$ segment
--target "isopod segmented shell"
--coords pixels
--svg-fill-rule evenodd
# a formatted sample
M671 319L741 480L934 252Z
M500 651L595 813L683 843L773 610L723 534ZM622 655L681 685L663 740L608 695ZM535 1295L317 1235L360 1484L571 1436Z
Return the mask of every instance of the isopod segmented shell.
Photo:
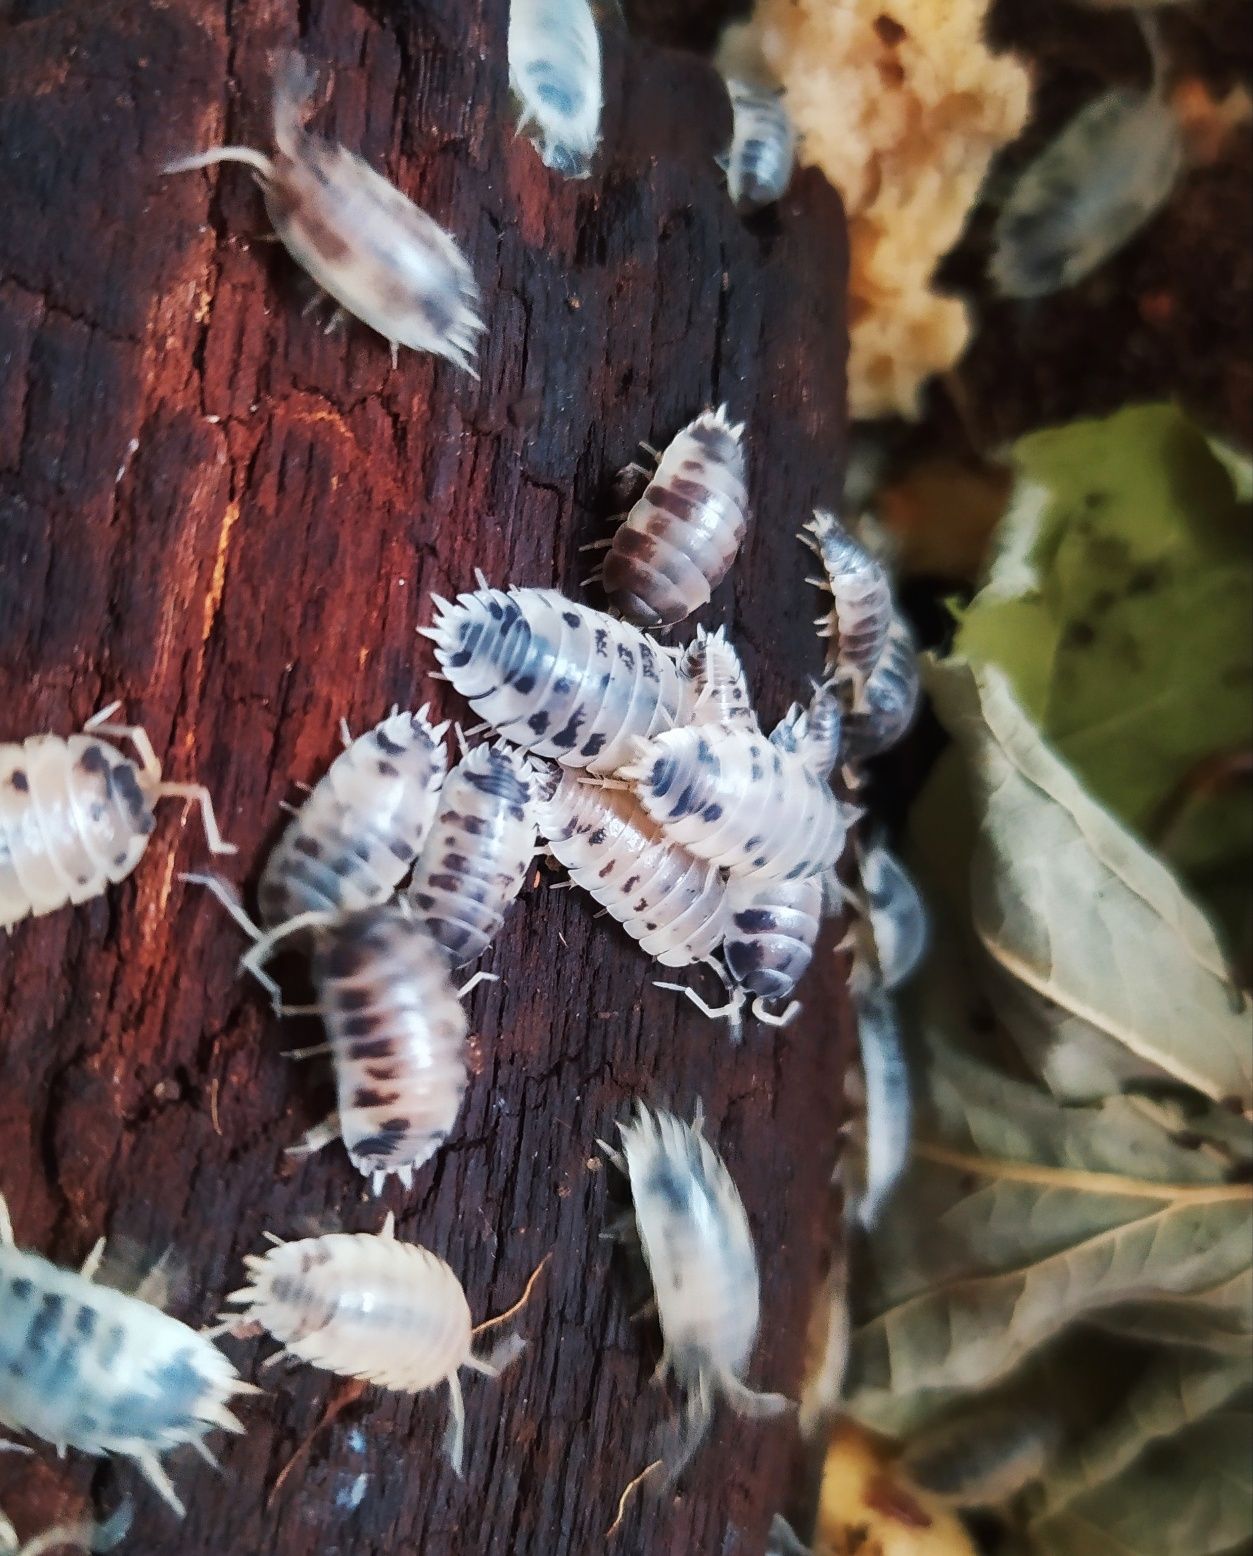
M718 160L727 175L728 189L736 209L745 215L776 202L786 191L795 166L796 130L780 92L728 76L726 85L733 112L732 144Z
M864 1184L857 1208L858 1221L867 1229L877 1223L908 1161L912 1128L912 1109L908 1071L893 999L873 975L856 972L850 982L856 1012L865 1098Z
M726 888L718 869L671 842L630 793L580 781L575 774L552 767L541 779L537 811L541 831L554 857L566 867L573 881L593 897L649 955L665 966L683 966L707 959L722 941L729 923Z
M925 953L928 937L928 921L926 909L916 883L900 861L880 839L859 851L859 877L880 980L886 990L894 990L913 973Z
M415 1393L448 1383L451 1413L445 1447L459 1475L463 1458L464 1410L458 1374L463 1366L494 1377L521 1351L523 1343L514 1339L488 1358L474 1355L471 1313L462 1283L445 1262L422 1246L394 1238L394 1219L390 1214L381 1234L334 1233L271 1246L264 1255L247 1256L248 1284L225 1300L242 1310L224 1318L223 1328L242 1329L255 1323L283 1344L283 1352L321 1369L367 1381L387 1389Z
M835 676L847 676L853 683L854 701L881 658L895 614L891 583L884 565L869 553L829 511L815 510L813 519L802 529L800 537L823 562L824 578L812 581L826 587L833 597L830 615L819 618L820 634L828 638L827 668Z
M699 726L672 730L638 744L634 761L620 769L619 776L630 784L646 810L671 839L699 857L714 862L734 876L759 880L799 879L821 871L841 854L846 830L845 812L825 781L813 772L801 753L783 750L753 731Z
M210 1340L147 1301L92 1281L103 1247L98 1245L81 1273L60 1268L38 1254L17 1248L4 1199L0 1196L0 1425L37 1436L61 1449L71 1447L92 1455L116 1454L130 1458L161 1497L181 1516L185 1509L160 1461L162 1455L186 1443L205 1451L202 1438L211 1430L244 1431L227 1405L233 1394L257 1392L238 1379L235 1369Z
M431 629L418 629L435 642L437 660L456 689L490 725L512 743L567 765L608 774L627 758L634 740L674 726L685 715L694 694L665 651L633 626L546 589L518 588L502 591L485 587L459 595L454 605L436 597L437 617Z
M679 1451L668 1467L670 1481L678 1477L708 1427L715 1399L722 1395L741 1415L774 1416L792 1403L780 1394L757 1394L742 1382L756 1343L760 1311L760 1285L756 1255L744 1205L725 1165L701 1132L666 1111L649 1109L641 1103L633 1120L618 1126L622 1150L606 1150L628 1175L641 1248L653 1283L664 1348L661 1372L669 1367L686 1396L685 1425Z
M902 619L896 616L891 625L883 652L866 682L856 706L845 714L843 724L844 755L849 762L857 762L885 751L900 741L911 726L919 705L920 685L917 653L912 634Z
M302 125L313 89L313 71L297 52L287 52L276 70L273 131L277 154L272 158L250 147L225 146L177 159L163 169L168 173L187 171L226 161L240 161L254 168L275 232L298 263L341 307L388 339L394 360L400 345L442 356L471 372L476 335L484 328L478 314L479 294L471 269L455 240L428 215L360 158L342 146L309 134Z
M599 143L603 94L600 38L589 0L510 0L508 42L510 83L522 106L518 133L539 132L531 137L545 165L569 178L586 178Z
M425 706L418 713L396 712L353 741L344 730L345 748L318 782L268 858L257 892L261 923L271 928L305 912L350 911L387 900L413 865L432 826L448 759L441 739L449 726L431 727Z
M536 847L537 830L533 799L534 777L524 758L502 744L482 744L467 752L450 773L440 795L437 819L416 865L405 897L456 966L474 960L488 948L520 891Z
M675 436L662 454L650 483L616 530L603 563L601 581L611 604L629 621L647 629L677 624L707 603L731 565L743 541L748 521L745 457L742 444L743 426L728 422L725 406L701 414Z
M163 781L160 763L143 728L109 722L119 706L115 702L89 720L82 733L64 738L49 734L32 735L21 743L0 742L0 928L94 898L132 873L145 852L154 826L154 804L164 797L194 800L200 807L209 849L216 854L232 854L236 849L221 839L208 792L203 786ZM139 760L125 756L109 739L130 739Z

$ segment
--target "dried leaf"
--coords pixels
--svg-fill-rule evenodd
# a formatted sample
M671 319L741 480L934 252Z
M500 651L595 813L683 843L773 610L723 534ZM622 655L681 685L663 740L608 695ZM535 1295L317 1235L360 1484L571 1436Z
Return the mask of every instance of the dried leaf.
M1157 1070L1213 1099L1253 1109L1253 1044L1249 1010L1230 982L1213 930L1167 869L1092 798L1034 730L999 673L954 662L929 667L927 680L936 708L970 763L982 823L970 878L975 933L998 964L1014 979Z

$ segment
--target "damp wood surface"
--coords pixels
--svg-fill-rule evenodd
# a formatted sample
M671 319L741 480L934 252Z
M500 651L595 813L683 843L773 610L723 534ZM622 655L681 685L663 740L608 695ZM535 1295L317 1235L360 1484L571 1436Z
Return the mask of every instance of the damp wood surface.
M734 215L713 159L730 134L726 98L707 64L605 28L605 150L586 183L561 182L513 132L502 0L430 0L417 5L0 0L0 740L72 731L114 697L150 734L171 779L205 781L238 856L220 864L249 894L299 781L315 782L339 748L338 719L361 731L397 704L464 716L451 687L431 681L430 590L452 597L482 568L493 583L578 588L594 564L578 547L607 533L617 469L713 403L748 421L753 519L744 552L702 619L729 623L770 724L822 663L799 524L839 495L844 434L844 225L838 199L815 172L799 176L780 208L745 225ZM267 1229L287 1238L334 1228L377 1231L387 1210L462 1277L476 1321L513 1304L540 1258L553 1256L518 1327L529 1348L499 1383L467 1374L467 1470L458 1482L441 1454L447 1393L401 1396L368 1389L316 1432L342 1385L308 1368L258 1370L269 1342L223 1342L265 1396L243 1402L246 1438L213 1437L223 1478L184 1451L168 1461L189 1513L180 1525L125 1463L0 1455L0 1501L23 1532L132 1493L138 1512L128 1548L150 1555L577 1556L603 1549L662 1556L756 1556L799 1471L794 1422L740 1423L723 1408L676 1501L639 1498L606 1544L618 1500L678 1397L647 1385L660 1351L624 1256L598 1237L622 1199L595 1146L639 1096L689 1116L697 1103L744 1196L761 1257L763 1319L751 1384L796 1394L832 1216L828 1186L851 1031L832 927L804 986L805 1014L782 1032L750 1024L743 1046L651 980L663 974L579 893L530 886L483 965L502 978L472 994L473 1077L456 1131L408 1195L395 1182L374 1202L338 1144L302 1162L283 1155L332 1100L326 1063L291 1064L281 1050L319 1041L313 1022L279 1022L235 969L243 938L207 895L177 878L210 863L196 816L167 801L139 869L97 900L21 924L0 941L0 1179L22 1244L73 1264L105 1233L143 1260L174 1250L173 1313L197 1325L211 1321ZM161 178L166 158L230 140L268 148L270 52L294 42L332 69L332 91L314 123L366 156L460 238L485 294L481 380L407 352L393 371L385 343L358 324L324 337L304 277L276 244L246 168ZM291 998L308 997L300 961L278 964Z

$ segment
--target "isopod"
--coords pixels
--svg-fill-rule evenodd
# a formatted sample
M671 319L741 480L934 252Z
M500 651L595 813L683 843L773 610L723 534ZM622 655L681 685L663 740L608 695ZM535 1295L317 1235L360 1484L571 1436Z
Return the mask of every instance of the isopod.
M512 743L572 767L610 774L625 760L635 740L674 726L684 717L694 694L664 649L629 624L566 598L556 591L536 588L492 589L483 581L478 591L461 594L454 605L436 596L437 617L433 627L419 630L436 644L436 657L449 680L486 722Z
M747 215L781 199L790 182L795 165L796 131L780 92L728 76L726 86L733 113L732 144L716 160L727 176L728 190L736 210Z
M756 1255L744 1205L725 1165L704 1136L699 1117L692 1127L670 1113L639 1104L635 1119L619 1125L620 1153L601 1142L604 1152L629 1178L635 1226L653 1285L663 1343L657 1378L671 1370L686 1396L684 1429L676 1458L669 1466L668 1481L673 1485L695 1451L710 1423L715 1398L722 1396L739 1415L773 1417L793 1404L784 1395L757 1393L743 1382L756 1343L760 1310L760 1285Z
M448 724L431 727L426 706L417 713L396 712L354 741L343 729L344 749L309 795L269 857L257 888L261 923L271 928L305 912L353 910L387 900L409 871L433 823L447 759L442 740Z
M601 44L590 0L510 0L508 42L510 84L521 105L518 133L539 132L531 139L545 165L569 178L587 178L599 141L603 100Z
M740 726L757 731L759 725L743 666L738 653L721 627L710 633L697 625L693 642L687 646L680 661L680 673L691 682L697 695L689 713L692 723L721 725L728 728Z
M278 1007L286 1014L318 1013L325 1022L327 1045L291 1055L304 1058L329 1052L334 1064L338 1110L306 1136L290 1154L308 1154L341 1137L355 1169L370 1178L376 1194L393 1173L409 1189L415 1172L433 1156L455 1125L467 1085L467 1017L459 998L489 975L478 973L459 991L454 987L445 951L404 903L384 903L345 914L305 913L264 934L249 919L226 884L215 877L188 875L182 879L208 887L255 942L241 963L278 999L279 987L261 968L277 944L297 931L313 930L312 978L318 1000L312 1009Z
M841 855L846 828L845 812L825 781L812 770L801 752L786 751L750 730L697 726L672 730L637 744L634 761L619 770L619 777L630 784L645 809L671 840L743 879L764 880L798 879L819 872Z
M898 615L892 622L883 652L865 684L858 705L845 713L843 724L844 755L849 762L857 762L885 751L900 741L910 727L917 712L920 695L920 684L917 652L912 633Z
M705 605L733 562L747 531L748 505L742 424L731 424L724 407L703 413L676 434L660 457L653 478L611 538L599 578L611 605L636 626L651 628L674 626Z
M276 233L296 261L338 305L389 340L394 365L401 345L447 358L472 373L476 336L484 327L478 315L479 293L470 267L454 238L361 158L342 146L306 132L303 123L314 88L314 71L298 53L289 50L280 60L275 79L273 119L274 158L247 146L227 145L177 159L165 165L164 173L178 173L232 160L252 167Z
M333 1233L287 1243L275 1238L265 1254L247 1256L248 1284L225 1299L243 1311L223 1316L221 1328L238 1336L263 1330L284 1346L271 1360L292 1356L320 1369L363 1380L394 1391L418 1393L448 1383L451 1415L444 1445L458 1476L463 1460L465 1412L458 1372L464 1367L494 1378L518 1356L526 1344L515 1336L484 1357L472 1351L474 1336L512 1316L527 1298L499 1318L473 1328L465 1290L449 1265L424 1247L395 1239L395 1217L389 1213L381 1233Z
M6 1203L0 1195L0 1425L39 1437L61 1449L72 1447L91 1455L116 1454L131 1458L153 1488L180 1517L185 1509L160 1461L161 1455L188 1443L213 1463L202 1438L215 1427L239 1434L243 1426L227 1406L232 1395L258 1392L240 1380L228 1359L205 1337L142 1298L143 1284L134 1296L93 1282L105 1248L98 1242L79 1272L62 1269L41 1256L16 1246Z
M113 703L88 720L82 732L65 738L49 734L30 735L21 743L0 742L0 928L94 898L132 873L144 853L154 826L154 806L161 798L180 797L198 803L209 849L216 854L231 854L237 850L222 840L208 791L201 785L163 781L160 763L143 728L109 722L121 704ZM123 754L104 737L132 742L137 760Z
M552 766L540 779L537 807L540 829L553 856L567 869L572 880L587 891L649 955L665 966L682 966L709 960L725 934L729 925L726 886L716 866L696 858L668 839L629 792L580 781L575 774Z
M468 751L448 777L441 792L437 819L416 865L406 895L414 910L457 965L473 960L487 949L520 891L536 848L537 828L533 800L533 775L525 760L502 744L482 744Z
M813 519L802 530L799 538L815 552L823 564L823 577L809 580L832 593L832 609L817 620L821 635L828 639L827 670L833 675L851 680L856 706L862 690L882 655L895 614L891 582L883 564L860 544L832 513L816 508Z
M872 974L859 975L856 971L849 982L856 1012L865 1102L864 1183L856 1214L861 1225L869 1230L877 1223L908 1162L912 1129L912 1107L908 1072L895 1007L892 998Z
M862 905L873 944L873 952L881 983L886 990L894 990L913 973L925 953L928 937L928 921L926 909L917 885L901 862L880 839L858 852Z

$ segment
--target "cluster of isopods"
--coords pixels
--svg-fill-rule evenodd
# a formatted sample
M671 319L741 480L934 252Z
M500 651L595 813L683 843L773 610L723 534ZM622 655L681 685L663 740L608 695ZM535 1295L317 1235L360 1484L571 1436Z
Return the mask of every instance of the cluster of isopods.
M891 1098L900 1045L868 1037L883 999L922 949L921 904L885 848L859 850L860 896L836 874L857 809L831 785L903 733L918 697L912 644L879 567L829 515L810 526L833 598L827 676L765 735L739 658L725 631L702 629L681 649L654 637L704 607L736 558L749 522L744 432L722 408L698 415L637 473L645 485L609 540L598 576L607 612L548 589L480 587L438 607L430 629L442 674L497 736L447 757L448 725L399 709L345 747L288 825L258 879L256 919L220 875L187 875L218 897L252 942L243 960L283 1013L316 1012L334 1068L338 1109L294 1150L311 1151L337 1138L377 1193L393 1176L407 1189L455 1128L468 1082L466 996L455 975L491 946L542 845L662 968L712 967L729 995L720 1008L681 990L738 1036L746 1004L761 1022L789 1021L822 921L850 902L861 916L856 942L868 1098ZM152 1277L125 1291L99 1279L102 1243L75 1272L19 1247L0 1196L0 1425L89 1454L128 1457L175 1513L184 1508L162 1459L184 1445L213 1462L206 1435L244 1430L230 1403L254 1392L215 1343L221 1336L271 1335L284 1357L401 1392L449 1386L448 1458L459 1471L465 1444L460 1369L498 1376L524 1345L516 1336L477 1351L476 1338L510 1319L528 1299L475 1327L461 1280L433 1251L397 1238L391 1213L378 1233L337 1232L281 1242L246 1260L247 1279L213 1331L198 1332L161 1310ZM293 52L275 70L272 152L222 145L168 163L170 173L236 160L253 168L278 238L333 301L391 343L437 354L472 372L482 296L456 239L351 151L307 132L315 73ZM759 1326L760 1276L743 1201L701 1125L640 1103L607 1156L628 1178L633 1211L611 1230L637 1241L652 1280L668 1369L687 1397L680 1433L664 1455L671 1485L699 1444L718 1397L747 1416L777 1415L790 1401L746 1384ZM210 852L230 855L203 785L167 781L144 729L117 720L115 703L69 738L41 734L0 748L0 927L96 897L138 867L165 796L198 803ZM601 40L589 0L511 0L507 53L520 122L546 166L569 178L586 177L601 140ZM792 173L796 139L778 94L729 78L734 134L721 162L737 210L757 210L782 196ZM111 1550L129 1526L129 1504L106 1523L57 1526L24 1545L0 1513L0 1555L34 1556L59 1544ZM280 944L306 948L316 1003L286 1007L266 964Z

